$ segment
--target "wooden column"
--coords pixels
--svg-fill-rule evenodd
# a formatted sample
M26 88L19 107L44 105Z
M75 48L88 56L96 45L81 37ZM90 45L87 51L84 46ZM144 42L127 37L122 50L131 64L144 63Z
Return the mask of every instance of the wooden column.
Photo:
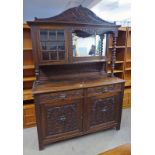
M100 41L101 39L100 46L100 51L102 57L103 49L103 44L104 34L103 34L101 35L100 36Z
M116 61L116 47L117 37L115 33L114 32L113 40L113 44L112 53L111 66L111 77L114 77L115 61Z

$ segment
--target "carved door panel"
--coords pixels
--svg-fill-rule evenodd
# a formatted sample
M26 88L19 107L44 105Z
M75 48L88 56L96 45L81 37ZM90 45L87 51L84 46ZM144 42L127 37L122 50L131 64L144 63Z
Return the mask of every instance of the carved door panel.
M116 94L115 96L103 97L90 97L87 101L88 121L87 126L87 130L91 130L99 128L100 129L105 128L109 125L116 123L117 119L118 103L118 97Z
M82 130L82 100L69 100L71 101L67 101L57 102L54 106L52 102L52 104L44 104L42 108L43 121L44 127L43 136L44 138L48 138L60 136L65 136L73 134L75 135L80 133Z

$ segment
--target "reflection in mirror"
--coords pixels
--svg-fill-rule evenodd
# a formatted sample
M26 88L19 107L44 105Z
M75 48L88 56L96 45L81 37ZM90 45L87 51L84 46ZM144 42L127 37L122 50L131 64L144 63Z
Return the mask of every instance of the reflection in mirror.
M73 45L73 56L76 57L80 57L97 56L105 56L106 48L106 34L100 35L91 35L85 32L80 31L80 33L75 33L77 32L72 33Z

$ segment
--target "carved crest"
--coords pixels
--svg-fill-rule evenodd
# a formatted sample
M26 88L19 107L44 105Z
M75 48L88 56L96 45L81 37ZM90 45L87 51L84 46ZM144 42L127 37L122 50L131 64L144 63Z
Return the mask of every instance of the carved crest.
M89 9L84 7L80 5L81 6L71 8L65 11L60 14L53 17L45 18L35 18L35 21L33 22L28 22L31 23L58 23L65 24L63 23L70 24L83 24L92 25L109 26L117 26L113 23L111 23L104 20L100 18L94 13L90 10Z

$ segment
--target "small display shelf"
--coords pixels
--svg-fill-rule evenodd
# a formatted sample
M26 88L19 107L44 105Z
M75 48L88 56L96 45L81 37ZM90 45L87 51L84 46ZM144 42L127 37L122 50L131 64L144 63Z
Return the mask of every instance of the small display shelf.
M24 89L23 92L23 99L24 101L29 100L33 100L32 91L31 89Z
M131 91L129 91L129 89L131 86L131 28L129 27L120 27L118 33L117 43L116 48L116 59L115 64L114 75L117 77L122 78L126 80L125 85L125 94L124 98L123 107L129 107L131 103L130 104L131 100L129 100L129 96L131 96ZM111 69L109 64L111 63L112 51L112 43L113 45L112 39L112 35L110 35L109 38L109 49L107 54L108 60L108 71L109 75L111 73ZM127 92L126 90L127 88Z
M33 102L32 101L27 103L25 101L25 104L23 106L23 119L24 125L23 123L24 128L31 127L35 126L36 124L35 110L35 106Z
M32 49L32 45L31 41L30 37L31 39L30 33L30 29L24 29L23 34L23 48L26 49Z
M33 58L32 51L32 45L31 41L30 28L27 24L23 24L23 90L24 88L23 93L23 127L26 128L31 127L36 125L35 110L34 100L32 94L32 86L35 79L36 79L35 74L35 70Z
M23 66L23 69L25 70L34 69L34 65L27 65Z
M25 82L33 81L36 80L36 77L24 77L23 80Z
M119 48L121 49L116 49L116 62L124 62L125 53L125 49L123 48ZM109 48L107 55L108 60L111 61L112 55L112 50L113 49Z

